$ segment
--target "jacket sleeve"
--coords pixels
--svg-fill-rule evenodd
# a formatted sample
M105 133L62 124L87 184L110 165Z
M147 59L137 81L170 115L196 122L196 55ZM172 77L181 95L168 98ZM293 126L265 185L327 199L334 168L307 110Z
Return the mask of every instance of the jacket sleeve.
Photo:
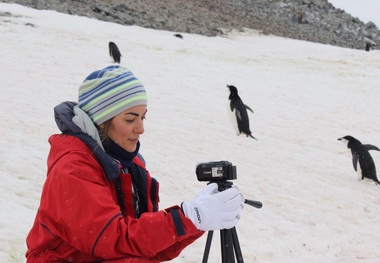
M122 216L120 209L110 190L110 184L99 165L89 153L77 152L72 152L63 157L56 163L52 167L48 174L48 178L45 183L43 194L43 201L40 206L40 223L55 236L60 237L71 246L87 254L106 259L113 259L128 256L133 256L160 259L170 259L176 256L189 244L199 237L203 232L198 231L190 220L184 216L178 206L165 210L145 213L138 219Z

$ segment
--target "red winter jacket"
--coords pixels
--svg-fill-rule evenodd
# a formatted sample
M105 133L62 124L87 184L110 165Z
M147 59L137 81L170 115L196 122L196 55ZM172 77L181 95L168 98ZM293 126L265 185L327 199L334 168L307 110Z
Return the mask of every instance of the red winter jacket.
M33 226L26 240L28 249L26 253L27 262L100 262L113 259L144 258L156 262L166 261L177 257L184 248L201 236L203 232L197 230L194 225L181 211L178 206L154 212L154 202L148 192L148 212L143 213L140 218L134 218L132 195L131 178L129 174L120 173L121 182L126 210L126 216L121 213L114 181L109 180L101 166L90 149L84 142L76 137L68 135L52 135L49 140L51 147L48 159L48 169L47 178L43 188L40 204ZM147 175L147 189L151 189L152 180L144 164L139 158L135 157L133 162L143 168ZM158 199L158 183L157 185L157 201Z

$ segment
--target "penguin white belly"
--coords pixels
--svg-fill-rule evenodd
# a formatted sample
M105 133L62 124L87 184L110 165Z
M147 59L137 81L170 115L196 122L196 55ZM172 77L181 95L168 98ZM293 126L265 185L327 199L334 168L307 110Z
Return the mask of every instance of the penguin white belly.
M227 109L228 111L230 120L237 135L241 134L240 133L238 127L237 118L236 120L235 108L232 112L230 106L231 105L227 105L228 109Z
M358 160L356 164L357 170L357 176L358 180L361 180L362 178L362 173L359 161ZM348 147L347 149L347 153L349 156L351 160L353 158L351 150Z
M358 180L362 180L363 176L362 177L362 172L359 161L357 161L357 172Z

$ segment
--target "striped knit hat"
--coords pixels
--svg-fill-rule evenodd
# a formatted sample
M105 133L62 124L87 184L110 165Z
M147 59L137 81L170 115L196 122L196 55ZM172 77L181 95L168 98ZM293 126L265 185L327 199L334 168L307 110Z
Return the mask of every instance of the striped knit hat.
M87 77L79 88L78 104L81 109L86 112L95 124L99 125L112 118L118 114L132 107L139 105L147 105L147 98L145 89L141 82L137 79L131 71L126 68L119 65L113 65L92 73Z

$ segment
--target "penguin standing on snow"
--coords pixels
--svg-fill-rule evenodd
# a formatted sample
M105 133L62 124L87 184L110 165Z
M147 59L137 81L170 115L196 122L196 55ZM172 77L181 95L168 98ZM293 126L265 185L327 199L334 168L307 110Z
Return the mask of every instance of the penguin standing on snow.
M375 164L368 150L375 150L380 151L378 147L368 144L363 144L355 138L351 136L346 136L337 139L347 144L347 147L351 150L353 166L355 170L358 174L358 179L362 179L367 178L373 180L376 184L380 184L379 180L377 178Z
M109 42L109 54L112 59L113 59L114 63L120 63L122 55L121 54L119 49L115 43L113 42Z
M183 36L181 34L177 33L173 35L178 38L183 39Z
M230 101L231 119L234 124L235 128L236 131L238 135L242 133L246 134L247 138L248 136L250 137L257 140L256 138L251 135L251 133L249 123L249 119L247 109L251 111L253 114L253 110L251 108L244 104L240 97L239 97L237 88L235 86L231 85L227 85L230 91L229 99Z

